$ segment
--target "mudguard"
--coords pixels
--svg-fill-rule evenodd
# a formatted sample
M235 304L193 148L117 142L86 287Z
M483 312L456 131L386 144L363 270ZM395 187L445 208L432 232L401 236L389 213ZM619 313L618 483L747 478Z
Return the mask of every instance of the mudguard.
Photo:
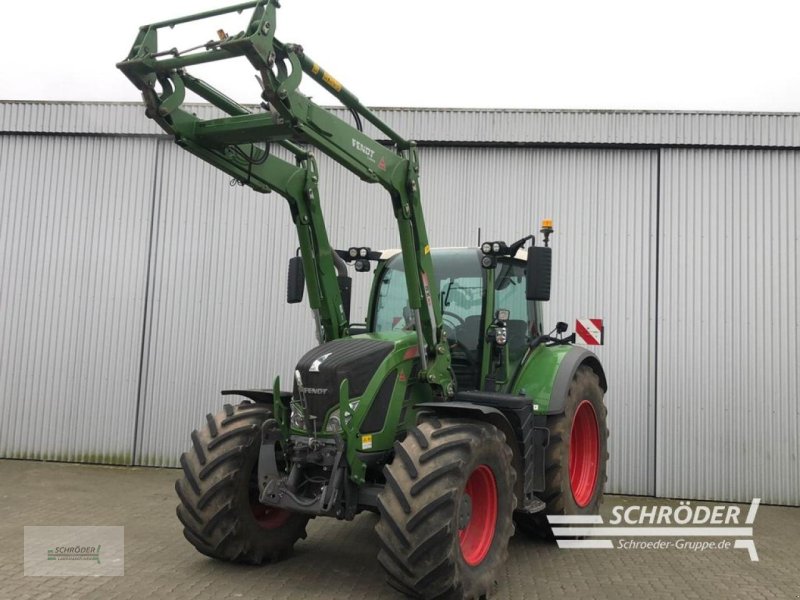
M519 405L515 411L511 406L500 408L481 403L481 397L486 396L485 400L489 402L500 399L502 394L483 394L479 392L469 392L462 395L468 396L473 400L423 403L415 405L417 410L434 412L438 417L455 417L470 418L492 424L503 432L512 451L512 466L517 474L517 478L514 491L518 501L518 509L533 512L540 503L533 493L544 490L544 453L548 440L544 422L536 423L537 418L532 414L529 401L521 397L506 396L516 404L527 404L527 412Z
M604 371L597 356L587 349L573 346L570 351L564 357L561 362L553 384L547 414L559 414L563 412L570 385L575 374L581 365L586 364L600 377L600 385L605 393L608 389Z
M273 390L268 390L258 389L248 390L235 389L231 390L222 390L220 395L238 395L249 399L257 403L268 404L272 404L274 400L274 394ZM281 400L287 407L292 396L292 392L288 391L287 392L281 391L280 396Z
M509 440L515 439L514 430L507 418L499 409L489 406L477 404L470 402L449 401L451 402L434 402L420 403L415 405L415 409L419 411L427 410L433 412L439 416L462 417L467 417L489 422L494 425L504 433Z
M521 366L511 387L511 394L522 394L532 399L535 414L558 414L563 412L566 398L572 379L580 366L585 364L592 368L598 376L603 390L607 392L607 382L605 373L598 357L593 353L585 348L569 345L552 345L548 346L539 346Z

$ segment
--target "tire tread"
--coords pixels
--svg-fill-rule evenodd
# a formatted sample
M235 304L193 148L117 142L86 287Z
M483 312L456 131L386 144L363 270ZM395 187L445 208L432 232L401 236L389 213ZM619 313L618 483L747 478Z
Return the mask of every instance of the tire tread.
M502 433L490 424L450 418L436 417L427 414L420 417L420 424L409 429L410 435L396 444L394 460L383 468L387 484L377 497L380 519L375 528L380 542L379 561L386 572L389 584L409 596L420 598L437 598L444 597L477 599L489 594L507 552L508 540L513 532L512 514L517 502L513 490L516 476L511 464L511 452ZM468 567L461 556L455 522L457 507L464 489L467 464L470 471L483 462L473 463L478 460L491 464L498 481L502 501L492 551L478 568Z
M281 527L270 530L261 528L252 516L248 498L251 473L258 458L261 424L272 415L270 405L247 402L237 405L226 404L220 413L206 415L204 426L192 432L190 450L182 454L180 460L182 477L176 481L175 488L179 503L175 511L183 527L184 538L199 552L214 559L252 564L276 560L287 555L296 541L306 536L305 527L309 517L293 513Z

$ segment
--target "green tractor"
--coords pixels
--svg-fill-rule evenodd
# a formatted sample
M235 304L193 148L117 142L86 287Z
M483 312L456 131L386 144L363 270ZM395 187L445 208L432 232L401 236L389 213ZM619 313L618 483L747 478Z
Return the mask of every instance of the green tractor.
M299 358L289 390L276 378L271 389L223 391L247 399L236 405L227 404L191 434L192 448L180 457L184 475L175 483L185 537L200 552L215 559L256 564L281 559L305 533L308 520L321 515L350 521L363 510L377 513L378 558L392 586L411 596L480 598L491 592L515 528L547 534L547 515L597 514L606 479L607 438L604 371L596 355L574 345L564 322L545 335L541 307L550 296L552 223L544 221L538 246L532 234L512 243L488 242L477 248L431 249L422 213L417 147L391 129L298 46L275 39L276 0L257 1L141 27L128 57L117 65L142 93L147 114L185 149L258 192L275 192L286 199L298 234L300 255L289 261L288 302L300 302L306 290L320 344ZM359 245L336 251L330 244L321 211L316 162L309 148L319 149L366 182L382 185L389 193L399 232L400 250L378 252ZM186 71L187 66L239 57L245 57L256 69L262 89L260 107L245 107ZM217 39L184 51L158 49L158 29L245 9L253 12L246 29L232 36L219 30ZM366 324L352 324L349 315L351 280L348 267L374 274ZM353 125L313 102L297 89L303 76L314 80L335 96L353 114ZM223 117L203 120L183 107L187 88L215 106ZM362 118L389 140L382 144L363 132Z

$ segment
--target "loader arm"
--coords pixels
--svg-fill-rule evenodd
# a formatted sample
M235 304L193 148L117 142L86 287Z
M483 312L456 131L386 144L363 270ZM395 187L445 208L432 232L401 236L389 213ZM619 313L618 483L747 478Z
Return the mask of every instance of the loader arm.
M433 277L433 267L420 198L418 157L415 143L402 138L362 104L341 83L309 58L299 45L281 43L275 36L277 0L260 0L141 27L128 58L117 65L141 91L147 107L146 114L173 136L177 144L259 192L276 191L287 199L297 228L312 310L317 312L322 342L348 335L349 325L344 312L331 248L319 203L315 160L298 143L314 146L366 182L381 184L389 193L398 227L403 254L410 307L414 313L422 370L421 375L445 397L453 394L449 350L443 332L437 280ZM188 66L239 57L246 57L259 74L263 86L264 112L252 112L185 71ZM211 41L183 52L158 49L157 32L162 28L252 8L253 14L245 31L229 36L220 31L218 41ZM369 121L391 141L389 148L310 100L298 88L304 74L326 89L355 114ZM226 117L204 120L182 108L187 88L225 112ZM295 155L296 166L268 152L273 142Z

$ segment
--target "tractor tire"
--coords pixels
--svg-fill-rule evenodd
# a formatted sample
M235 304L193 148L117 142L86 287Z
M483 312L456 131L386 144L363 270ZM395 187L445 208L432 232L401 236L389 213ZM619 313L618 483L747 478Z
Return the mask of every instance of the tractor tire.
M378 497L380 519L376 526L380 547L378 559L388 575L389 584L407 595L428 599L441 597L475 599L486 597L494 586L498 573L507 560L509 539L514 532L513 513L517 503L514 488L516 474L512 467L512 452L505 440L504 434L491 424L473 420L425 416L419 425L411 429L403 441L395 443L395 458L384 469L386 484Z
M608 458L607 443L609 432L607 426L607 412L604 402L604 393L596 373L586 365L579 367L571 383L563 414L549 415L547 424L550 431L550 439L546 454L546 489L540 497L547 503L545 511L533 514L519 513L515 515L516 524L523 532L546 539L553 539L553 534L547 519L547 515L592 515L598 513L607 479L606 468Z
M235 407L226 404L221 413L207 415L207 422L201 429L191 432L192 449L182 454L180 461L184 476L176 481L175 488L181 503L177 506L177 515L184 527L183 532L187 540L201 553L212 558L233 562L255 564L278 560L288 555L297 539L306 537L305 527L310 517L281 509L266 507L258 502L257 470L262 422L273 415L268 405L244 402Z

